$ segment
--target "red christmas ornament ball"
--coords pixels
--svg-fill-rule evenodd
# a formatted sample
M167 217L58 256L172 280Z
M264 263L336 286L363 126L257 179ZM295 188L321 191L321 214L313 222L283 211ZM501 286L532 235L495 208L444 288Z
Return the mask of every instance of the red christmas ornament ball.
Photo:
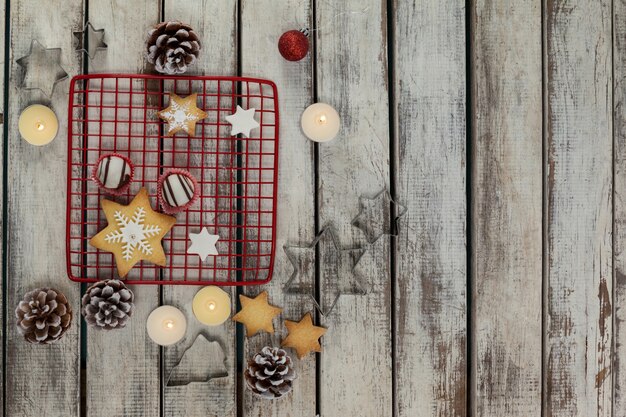
M302 59L307 55L309 48L309 42L307 36L298 30L291 30L282 34L278 42L278 48L280 53L286 60L293 61L298 61Z

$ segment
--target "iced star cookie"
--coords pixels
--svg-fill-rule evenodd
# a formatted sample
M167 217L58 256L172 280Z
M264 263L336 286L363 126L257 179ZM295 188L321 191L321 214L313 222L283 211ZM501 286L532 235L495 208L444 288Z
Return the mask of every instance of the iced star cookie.
M142 260L146 260L163 267L166 263L166 259L161 240L175 224L176 218L155 212L151 207L147 190L142 188L129 205L125 206L105 199L100 202L108 223L107 227L91 238L90 244L97 248L114 254L119 276L124 278L135 264Z
M195 93L183 98L176 95L170 92L170 106L158 112L159 117L168 123L167 135L172 136L178 132L183 131L192 136L195 134L195 130L196 122L207 117L207 113L198 108L196 104L197 100L197 95Z

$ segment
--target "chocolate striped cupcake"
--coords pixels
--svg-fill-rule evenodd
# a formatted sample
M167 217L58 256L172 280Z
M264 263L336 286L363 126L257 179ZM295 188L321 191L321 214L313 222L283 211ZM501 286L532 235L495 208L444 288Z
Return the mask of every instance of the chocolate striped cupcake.
M197 181L187 171L177 169L171 170L164 173L159 180L159 195L163 209L167 213L173 213L181 211L192 205L197 197Z
M132 180L134 168L130 160L123 156L116 154L107 154L100 157L93 171L92 177L101 189L109 194L118 195L122 194L128 187Z

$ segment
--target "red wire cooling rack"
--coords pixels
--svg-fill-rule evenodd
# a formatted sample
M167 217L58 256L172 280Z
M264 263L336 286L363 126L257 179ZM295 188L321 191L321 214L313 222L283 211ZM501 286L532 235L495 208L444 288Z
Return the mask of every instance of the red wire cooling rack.
M67 215L67 258L68 276L72 281L91 282L117 276L113 255L90 246L88 240L107 225L106 219L100 207L100 200L105 197L126 205L143 186L148 189L153 207L157 207L157 178L168 168L185 168L197 179L201 192L199 200L191 208L176 215L177 223L163 241L168 263L164 268L145 262L138 263L125 278L128 284L257 285L271 280L275 247L275 230L279 125L277 87L270 81L255 78L193 76L185 77L117 74L94 74L74 77L71 82L69 96ZM114 152L130 157L135 167L134 181L125 195L113 198L102 194L90 177L93 166L102 154ZM164 136L164 123L156 114L169 104L169 92L183 96L198 93L198 106L208 113L208 117L197 124L195 135L177 134L172 137ZM187 255L189 232L198 233L203 226L220 237L216 247L220 255L208 257L203 263L197 255ZM245 108L256 108L255 118L261 126L251 131L251 138L230 136L230 125L224 118L235 112L237 104Z

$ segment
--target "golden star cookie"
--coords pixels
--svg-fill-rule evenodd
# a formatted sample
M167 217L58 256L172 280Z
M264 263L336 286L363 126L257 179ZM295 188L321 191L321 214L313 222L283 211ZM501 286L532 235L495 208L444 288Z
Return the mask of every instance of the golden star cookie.
M161 243L162 239L175 224L176 218L158 213L151 208L147 190L142 188L129 205L125 206L105 199L100 202L108 223L107 227L91 238L90 244L99 249L113 253L115 258L118 271L120 277L125 277L135 264L142 260L146 260L161 266L166 265L166 257Z
M207 113L198 108L196 104L197 96L195 93L183 98L176 95L170 92L170 105L165 109L158 112L158 116L162 119L168 122L167 135L172 136L180 131L184 131L188 134L193 136L195 133L196 122L207 117Z
M306 313L299 322L285 320L285 325L288 330L288 335L283 341L281 345L283 347L289 347L295 349L299 359L301 359L309 353L312 352L321 352L321 346L318 339L326 333L327 329L313 325L312 318L310 313Z
M242 308L233 318L234 321L239 322L245 325L247 337L250 337L263 330L273 335L274 331L272 319L281 313L282 309L268 304L268 292L264 291L254 298L250 298L243 295L239 296L240 301Z

